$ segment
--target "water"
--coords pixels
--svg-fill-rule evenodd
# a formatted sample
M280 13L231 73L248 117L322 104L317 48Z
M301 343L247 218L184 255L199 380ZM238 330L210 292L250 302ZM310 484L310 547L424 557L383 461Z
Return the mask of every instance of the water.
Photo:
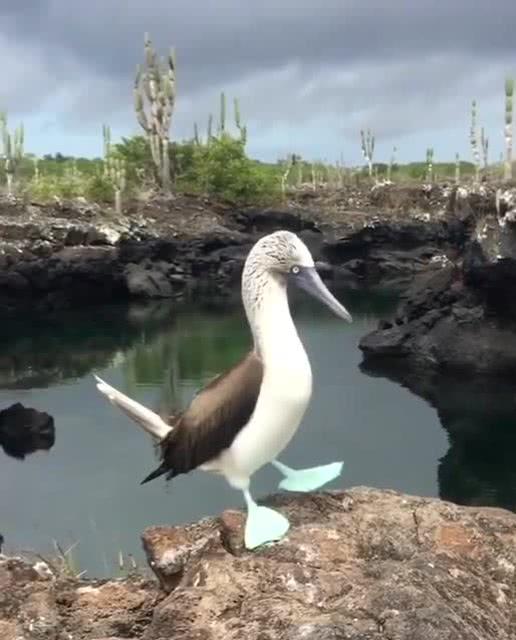
M0 409L18 401L54 416L57 440L49 452L38 451L20 462L0 452L0 531L6 539L6 549L28 549L51 554L53 539L65 547L75 543L76 562L92 576L115 574L119 550L143 560L139 535L147 525L187 523L231 507L242 507L241 496L222 480L197 471L167 484L161 479L140 487L139 483L157 464L156 452L144 433L103 399L93 387L93 371L133 397L153 407L185 405L202 383L234 362L249 346L248 330L238 305L216 304L175 307L166 302L150 306L108 307L48 319L28 318L3 326L0 348ZM476 453L452 441L451 460L449 439L433 406L389 379L369 376L360 370L359 339L393 310L394 297L348 290L339 294L354 316L354 324L345 324L317 304L303 298L294 302L293 311L314 370L314 394L300 431L280 459L295 467L311 466L340 459L345 461L344 475L329 488L363 485L391 488L418 495L437 496L448 491L456 501L496 503L498 494L483 489L499 482L510 489L498 501L511 503L516 492L516 479L510 473L498 478L497 441L493 442L494 472L480 479L480 489L455 481L463 468L468 468ZM256 497L275 490L279 477L271 467L257 473L251 486ZM458 406L470 403L467 393Z

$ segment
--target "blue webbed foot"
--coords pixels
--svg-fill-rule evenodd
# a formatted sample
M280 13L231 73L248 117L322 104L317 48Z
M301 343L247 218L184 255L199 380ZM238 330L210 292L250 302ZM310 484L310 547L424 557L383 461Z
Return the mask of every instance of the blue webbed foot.
M343 468L343 462L336 462L325 465L300 470L296 470L286 466L278 461L273 461L273 465L283 474L284 478L279 484L279 488L290 491L303 492L307 492L314 491L338 477L341 473Z
M253 549L268 543L275 542L283 538L286 534L290 526L288 519L278 512L270 508L257 505L251 497L249 492L244 492L246 500L248 512L245 528L244 540L246 548Z

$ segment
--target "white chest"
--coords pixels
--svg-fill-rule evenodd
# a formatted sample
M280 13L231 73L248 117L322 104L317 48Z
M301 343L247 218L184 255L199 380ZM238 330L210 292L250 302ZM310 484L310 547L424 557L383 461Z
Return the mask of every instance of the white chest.
M275 459L288 444L296 432L303 418L310 400L312 391L312 374L308 359L302 347L297 352L276 362L271 362L266 365L264 377L256 407L251 419L238 435L230 449L229 454L235 465L243 472L251 474L264 465Z

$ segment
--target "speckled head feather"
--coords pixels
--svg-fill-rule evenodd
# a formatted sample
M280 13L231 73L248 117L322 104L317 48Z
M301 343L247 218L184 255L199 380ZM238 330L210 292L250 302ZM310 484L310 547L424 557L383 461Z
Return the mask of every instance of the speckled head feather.
M315 266L311 254L306 246L297 235L289 231L281 230L270 234L261 238L252 248L247 258L244 270L244 280L246 273L250 275L254 272L268 271L273 275L287 274L290 269L295 265L304 266Z
M265 297L273 290L286 289L288 272L296 266L303 267L314 267L314 261L308 249L298 236L290 231L280 230L263 237L253 246L246 260L243 270L241 288L244 307L257 347L259 330L256 320L257 315L266 305L269 309L269 313L273 313L275 304L268 295L268 305L264 304Z

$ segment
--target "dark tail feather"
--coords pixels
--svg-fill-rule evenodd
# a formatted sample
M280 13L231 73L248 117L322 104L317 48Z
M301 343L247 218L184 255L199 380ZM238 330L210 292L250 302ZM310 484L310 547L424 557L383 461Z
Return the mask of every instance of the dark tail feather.
M140 484L142 485L159 477L163 475L169 471L169 470L163 463L162 465L149 474Z

